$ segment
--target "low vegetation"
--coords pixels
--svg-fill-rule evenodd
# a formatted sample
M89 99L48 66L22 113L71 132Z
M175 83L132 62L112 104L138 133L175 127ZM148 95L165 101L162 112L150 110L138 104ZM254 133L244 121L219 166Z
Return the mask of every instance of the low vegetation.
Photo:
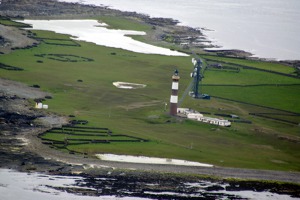
M207 64L220 63L229 67L230 71L214 69L205 71L200 91L212 95L212 100L193 99L187 95L181 106L191 108L211 115L222 114L224 118L229 119L228 115L236 115L241 119L252 123L233 123L231 127L226 128L184 119L171 117L167 114L169 101L171 90L171 77L175 69L179 70L180 78L180 97L191 81L189 74L193 68L190 57L181 57L141 54L118 49L100 46L91 43L76 41L76 46L62 44L72 44L67 36L45 31L32 31L37 38L47 38L36 47L29 49L19 49L7 55L0 55L2 66L11 66L24 69L23 71L14 71L0 68L0 77L23 82L29 85L38 84L42 90L52 93L53 98L46 100L50 111L69 116L75 116L74 120L86 120L90 122L84 127L108 127L113 133L118 135L126 133L128 137L142 138L150 142L125 142L73 144L69 142L67 148L71 151L93 154L98 153L107 153L141 155L182 159L213 164L218 166L300 171L300 141L299 132L300 112L299 97L300 81L293 73L295 69L278 63L221 57L210 55L199 55ZM117 81L144 84L148 87L132 90L118 89L112 83ZM111 23L119 27L133 29L136 22L120 21L116 19L102 18L107 23ZM64 142L71 136L59 135L56 130L43 135L42 138ZM150 31L151 27L139 26L138 30ZM57 45L53 45L50 41L64 41ZM95 140L95 136L88 136L89 141ZM72 136L71 139L79 139L83 136ZM69 62L74 59L79 62Z
M8 18L1 16L0 17L0 24L7 26L12 26L22 28L30 28L31 26L27 24L14 21L13 21L9 18ZM20 18L19 20L21 20Z

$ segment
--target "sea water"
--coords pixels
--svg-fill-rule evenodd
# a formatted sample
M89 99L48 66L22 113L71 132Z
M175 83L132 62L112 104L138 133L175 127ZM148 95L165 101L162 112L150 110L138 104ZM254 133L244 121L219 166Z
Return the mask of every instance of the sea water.
M134 11L156 17L169 17L180 21L182 25L186 25L196 28L205 28L204 33L214 44L219 46L223 49L238 49L248 51L259 57L264 58L280 60L300 60L300 39L299 35L300 31L300 0L253 0L249 1L243 0L58 0L66 2L78 2L83 4L104 5L116 9L127 11Z
M95 178L96 181L86 182L90 179L79 176L65 176L49 175L37 173L26 173L18 172L7 169L0 169L0 200L7 200L17 199L28 200L34 199L53 200L58 200L62 199L67 200L111 200L115 199L124 200L146 200L153 199L132 195L136 192L132 186L133 192L126 187L121 189L118 184L108 183L106 182L114 182L119 180L104 178L106 177L99 177ZM204 189L209 187L218 185L224 188L227 186L226 183L215 183L208 181L202 181L198 182L190 182L182 183L181 187L185 188L186 193L183 192L179 193L174 191L166 190L167 191L144 190L142 194L151 194L155 200L164 195L170 196L168 199L177 199L181 197L186 197L202 198L207 195L212 198L219 199L265 199L263 200L298 199L288 196L290 195L277 194L269 192L260 192L248 190L249 191L228 191L223 189L219 189L215 191ZM68 193L67 189L77 190L91 190L100 191L103 189L107 189L109 187L117 187L115 188L111 188L112 191L122 191L122 198L119 194L111 195L89 196L85 196ZM195 193L190 193L188 188L195 188ZM131 182L131 180L127 180L129 184L141 184L138 182ZM102 188L98 184L102 182Z

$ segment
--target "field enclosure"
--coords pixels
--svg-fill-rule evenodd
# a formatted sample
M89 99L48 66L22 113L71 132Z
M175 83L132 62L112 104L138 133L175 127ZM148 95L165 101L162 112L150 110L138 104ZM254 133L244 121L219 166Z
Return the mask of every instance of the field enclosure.
M113 132L107 128L94 127L78 126L64 126L61 128L52 128L52 129L40 134L39 136L42 140L44 144L50 145L56 148L69 150L69 146L70 147L78 145L101 144L121 143L123 142L127 143L138 142L148 142L148 140L123 134L113 134Z

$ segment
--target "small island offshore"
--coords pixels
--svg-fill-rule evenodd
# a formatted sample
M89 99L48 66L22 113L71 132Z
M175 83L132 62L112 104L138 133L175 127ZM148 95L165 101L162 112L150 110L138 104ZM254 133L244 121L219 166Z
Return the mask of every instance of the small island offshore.
M249 199L242 192L248 190L266 195L285 195L291 198L300 198L300 137L299 133L300 113L300 61L274 61L253 57L251 53L240 50L204 50L213 46L199 29L179 25L177 19L163 18L154 18L138 13L115 10L108 7L59 2L54 0L47 1L29 0L2 0L0 6L0 166L0 177L10 173L7 169L16 171L78 178L77 185L72 187L50 186L56 190L82 196L101 196L134 197L154 199ZM53 20L77 20L81 23L100 23L93 27L103 28L103 34L111 30L103 41L115 42L113 33L131 29L134 33L122 33L123 40L132 39L139 42L135 46L147 43L145 48L154 52L136 52L113 46L101 45L70 34L47 30L35 30L26 20L45 20L49 22ZM223 127L188 119L185 115L170 116L169 112L172 78L175 69L179 74L178 106L200 113L208 117L231 121L231 127ZM202 63L199 92L210 95L210 100L193 98L187 94L193 80L190 76L193 69L192 58L201 59ZM141 157L149 161L138 163ZM131 156L126 159L115 155ZM157 158L165 161L160 163Z

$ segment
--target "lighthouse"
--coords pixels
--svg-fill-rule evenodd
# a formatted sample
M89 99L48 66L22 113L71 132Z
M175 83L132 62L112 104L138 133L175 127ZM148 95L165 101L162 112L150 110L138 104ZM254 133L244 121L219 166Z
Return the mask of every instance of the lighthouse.
M172 76L172 91L170 99L170 115L176 116L177 114L178 95L179 84L179 80L180 78L178 74L178 71L177 68Z

